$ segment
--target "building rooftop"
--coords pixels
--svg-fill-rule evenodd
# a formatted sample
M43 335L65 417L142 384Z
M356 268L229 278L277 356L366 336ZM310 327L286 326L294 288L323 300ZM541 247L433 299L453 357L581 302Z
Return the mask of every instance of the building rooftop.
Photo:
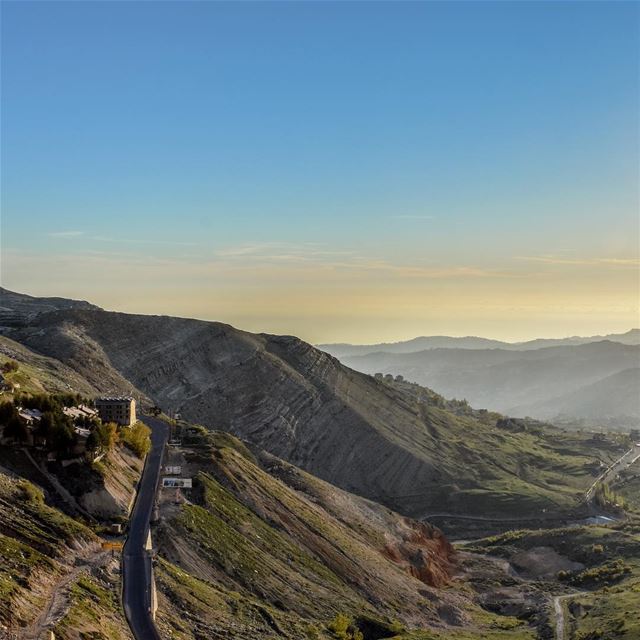
M69 407L63 407L63 412L64 414L74 418L92 417L96 415L98 412L84 405L79 406Z
M18 408L18 412L19 416L26 420L35 420L40 421L42 417L42 413L36 409L30 409Z

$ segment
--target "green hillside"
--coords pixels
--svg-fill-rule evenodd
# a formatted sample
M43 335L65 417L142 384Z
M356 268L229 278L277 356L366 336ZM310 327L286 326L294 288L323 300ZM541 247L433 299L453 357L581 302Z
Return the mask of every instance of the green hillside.
M346 638L335 629L348 620L352 631L362 630L365 638L534 638L528 624L509 616L498 616L483 609L472 596L453 581L456 561L451 546L436 528L399 516L386 508L340 490L267 453L250 453L240 442L224 434L201 431L191 437L184 450L170 452L170 463L182 465L184 475L194 478L194 486L183 503L169 490L164 491L160 506L160 522L152 533L158 552L156 573L161 594L159 624L166 634L179 638L213 637Z
M42 637L46 630L55 629L56 637L68 640L80 640L84 638L100 638L104 640L118 640L131 637L119 604L119 580L117 559L111 557L111 553L102 551L97 536L85 526L45 503L42 491L35 485L23 479L0 472L0 635L20 632L29 637Z

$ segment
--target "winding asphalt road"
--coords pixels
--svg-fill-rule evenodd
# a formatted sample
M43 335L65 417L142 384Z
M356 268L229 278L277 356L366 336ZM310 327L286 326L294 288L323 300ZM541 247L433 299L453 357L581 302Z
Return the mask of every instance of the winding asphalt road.
M145 547L150 527L150 520L160 477L163 454L169 431L168 425L159 419L140 415L139 419L151 428L151 449L147 457L130 521L128 537L123 552L123 606L128 623L136 640L161 640L151 614L152 560Z

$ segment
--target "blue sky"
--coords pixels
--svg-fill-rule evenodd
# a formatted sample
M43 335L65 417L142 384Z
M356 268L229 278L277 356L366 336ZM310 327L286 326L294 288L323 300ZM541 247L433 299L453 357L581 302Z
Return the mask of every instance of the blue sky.
M2 2L2 284L33 293L87 297L110 308L221 319L250 329L296 333L311 340L401 339L416 333L483 333L509 338L627 328L638 319L639 7L638 3L560 2L341 3L85 2Z

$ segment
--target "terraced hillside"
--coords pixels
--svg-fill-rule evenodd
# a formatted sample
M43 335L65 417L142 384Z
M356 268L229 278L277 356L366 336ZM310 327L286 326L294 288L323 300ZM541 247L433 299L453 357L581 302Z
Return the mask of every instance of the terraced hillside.
M246 333L219 323L155 316L142 316L72 308L26 316L23 324L2 328L5 335L39 353L60 360L98 390L136 392L168 410L178 410L187 420L230 432L342 488L383 503L407 515L421 517L437 511L457 511L465 514L564 514L579 505L581 493L591 482L601 461L614 455L586 437L566 436L557 431L514 427L496 414L455 413L425 393L388 384L345 367L334 358L293 337Z

